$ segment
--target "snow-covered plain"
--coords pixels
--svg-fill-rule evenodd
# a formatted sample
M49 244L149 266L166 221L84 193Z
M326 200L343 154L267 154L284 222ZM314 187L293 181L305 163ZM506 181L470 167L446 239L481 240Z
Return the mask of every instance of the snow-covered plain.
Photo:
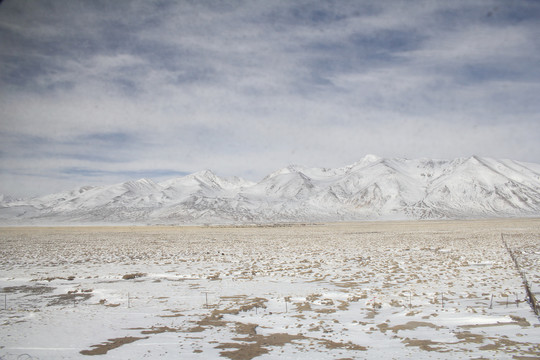
M540 219L502 219L474 221L379 222L230 227L122 227L0 228L0 359L69 359L95 356L110 359L197 359L220 358L240 359L315 358L350 359L379 358L407 359L536 358L540 357L540 321L528 305L521 278L501 239L501 233L521 265L536 293L540 292Z

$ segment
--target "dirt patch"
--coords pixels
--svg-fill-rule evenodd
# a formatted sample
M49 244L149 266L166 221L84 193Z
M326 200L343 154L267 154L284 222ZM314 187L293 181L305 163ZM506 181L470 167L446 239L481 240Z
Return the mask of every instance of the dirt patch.
M351 342L345 343L338 343L330 340L326 340L318 339L317 341L329 349L343 349L361 351L366 351L367 349L366 347L355 344Z
M238 301L243 300L248 297L246 296L248 295L235 295L233 296L220 296L220 299L227 301Z
M23 286L18 286L4 287L2 290L3 293L24 293L28 295L26 296L36 295L40 295L53 292L55 288L43 285L37 285L33 286L21 285Z
M419 327L428 327L436 329L440 329L441 327L428 322L412 321L410 321L405 324L397 325L391 327L386 323L382 323L376 326L380 329L380 331L384 333L388 330L390 330L396 333L401 330L414 330Z
M420 313L420 311L410 311L404 316L414 316ZM430 318L428 317L430 316L426 317L426 318Z
M519 325L523 327L529 327L531 324L524 318L512 315L510 315L511 319Z
M296 310L299 312L308 311L312 311L311 304L308 302L305 302L301 303L294 303L295 307L296 305Z
M199 326L195 327L198 329L202 328L204 330L204 326L226 326L227 322L223 320L222 321L223 315L219 311L215 310L214 310L212 314L195 323ZM195 331L197 330L192 329L191 331L196 332L200 331L199 330Z
M90 346L94 349L88 350L84 350L80 351L80 354L85 355L104 355L109 351L119 347L123 345L128 344L142 339L146 339L149 337L125 337L119 338L110 339L105 343Z
M235 325L235 330L237 334L254 335L256 335L256 328L259 326L256 324L252 324L250 323L246 324L238 322Z
M92 294L88 293L69 293L65 294L62 294L49 297L53 299L46 306L60 306L71 305L78 302L85 301L92 297Z
M147 274L141 273L133 273L131 274L126 274L122 276L122 279L127 280L133 279L145 276Z
M460 340L462 340L459 342L472 343L483 343L485 337L483 335L479 334L474 334L467 331L465 332L456 333L455 336Z
M162 326L160 327L153 327L149 330L144 330L140 333L145 335L148 334L157 334L167 332L178 332L181 330L176 328L171 328L167 326Z
M341 288L348 288L346 289L353 288L359 288L361 284L355 281L343 281L341 282L332 282L333 284L334 285Z
M184 316L186 316L179 311L177 311L169 310L174 313L166 315L158 315L159 317L166 318L180 317Z
M479 348L480 350L503 351L507 353L514 353L519 350L522 354L532 355L537 357L540 352L540 344L534 344L528 343L518 342L505 338L501 338L495 339L490 337L489 339L495 341L491 344L487 344Z
M413 339L405 338L402 342L407 346L413 346L418 347L423 350L426 351L449 352L450 350L446 349L440 345L444 345L444 343L436 342L435 342L431 340L427 340Z
M311 302L312 302L318 299L323 296L320 294L311 294L307 296L306 297L306 301Z
M433 324L433 323L417 321L410 321L405 324L399 325L394 326L390 328L389 329L397 333L397 331L402 330L414 330L419 327L428 327L436 329L440 329L442 327Z
M214 309L210 315L196 322L197 326L188 330L190 332L200 332L205 330L205 326L226 326L229 322L222 320L224 315L237 315L241 312L249 311L255 308L266 308L265 304L268 300L264 298L254 298L246 301L246 303L242 304L237 308L221 309Z
M341 303L337 306L338 311L339 310L344 311L348 310L349 306L349 302L341 300L337 300Z
M264 336L262 335L254 335L244 338L234 338L233 341L241 341L241 343L226 343L218 345L216 348L221 349L237 349L233 351L224 351L220 352L221 355L233 360L249 360L261 355L269 353L269 349L266 347L273 346L282 346L295 340L305 339L304 335L292 335L284 333L277 333Z
M375 317L378 313L376 310L377 309L368 308L367 311L367 315L366 313L365 319L374 319Z
M198 332L202 332L206 330L206 328L202 326L198 325L196 326L191 328L186 331L189 332L196 333Z
M268 347L273 346L283 346L296 340L311 340L315 341L329 349L342 349L360 351L366 351L367 348L350 342L346 343L340 343L329 340L306 337L300 334L294 335L283 333L277 333L264 336L253 334L244 338L233 338L240 343L225 343L215 347L221 349L237 349L233 351L224 351L219 353L223 356L235 360L249 360L261 355L269 353ZM256 325L250 324L242 324L248 326L254 326L249 330L255 330Z
M318 313L322 313L326 314L335 313L336 311L337 310L332 308L330 309L316 309L315 312Z
M64 280L73 281L75 278L75 276L71 275L72 276L62 277L48 277L37 279L33 279L30 281L46 281L50 282L54 280Z

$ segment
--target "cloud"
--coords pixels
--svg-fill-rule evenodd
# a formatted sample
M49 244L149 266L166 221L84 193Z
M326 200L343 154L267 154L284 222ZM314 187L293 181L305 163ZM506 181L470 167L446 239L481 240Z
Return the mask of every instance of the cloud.
M11 0L0 6L0 192L17 195L34 194L76 186L126 180L140 176L160 178L211 168L223 176L238 175L254 180L291 163L330 167L346 165L369 153L392 157L431 157L450 158L475 154L540 163L540 146L537 141L540 107L535 95L540 91L540 47L536 40L540 5L532 1L504 3L497 1L411 2L393 1L275 1L210 1L108 2Z

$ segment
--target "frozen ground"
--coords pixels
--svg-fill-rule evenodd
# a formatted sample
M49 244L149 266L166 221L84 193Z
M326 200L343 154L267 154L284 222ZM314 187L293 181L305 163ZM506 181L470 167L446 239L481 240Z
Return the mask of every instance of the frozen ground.
M501 232L537 294L540 290L540 219L512 220L429 222L390 222L254 227L142 227L0 228L0 359L68 359L92 356L111 359L206 359L211 358L256 359L350 359L381 358L408 359L469 358L531 359L540 357L540 322L527 302L522 280L501 239Z

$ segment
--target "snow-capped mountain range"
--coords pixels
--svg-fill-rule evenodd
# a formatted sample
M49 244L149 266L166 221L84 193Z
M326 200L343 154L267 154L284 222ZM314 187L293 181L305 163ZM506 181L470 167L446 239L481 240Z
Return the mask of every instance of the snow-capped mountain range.
M389 219L430 219L540 216L540 164L476 157L447 160L417 159L385 159L369 154L358 162L348 166L334 169L301 167L294 165L278 170L256 183L237 178L222 178L207 170L158 183L148 179L142 179L109 186L83 187L73 190L30 199L18 200L0 195L0 224L74 224L97 223L122 224L195 224L345 221Z

